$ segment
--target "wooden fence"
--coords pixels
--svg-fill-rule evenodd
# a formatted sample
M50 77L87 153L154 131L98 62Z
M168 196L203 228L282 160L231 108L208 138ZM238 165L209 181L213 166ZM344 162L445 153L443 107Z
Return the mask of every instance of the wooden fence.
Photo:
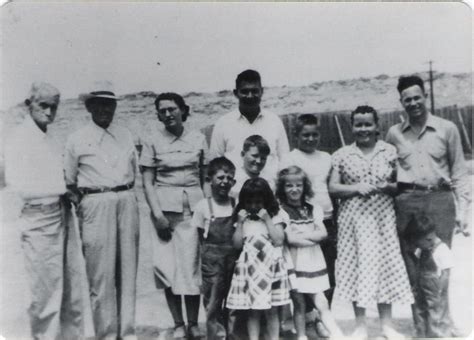
M350 119L350 111L337 111L335 112L313 112L319 118L321 140L320 141L320 149L332 153L343 145L340 140L336 123L334 116L337 115L346 144L353 142ZM472 118L473 106L459 108L455 106L441 108L436 110L435 115L449 120L455 123L461 135L462 142L465 153L471 153L473 123ZM385 138L388 129L393 125L401 122L401 119L406 119L406 114L402 111L393 111L391 112L383 112L379 113L379 125L381 138ZM296 146L296 138L294 130L296 119L300 113L291 113L280 116L284 124L289 140L291 149ZM204 128L203 131L210 143L213 125ZM460 115L464 122L464 131L459 116ZM467 136L463 133L466 132Z

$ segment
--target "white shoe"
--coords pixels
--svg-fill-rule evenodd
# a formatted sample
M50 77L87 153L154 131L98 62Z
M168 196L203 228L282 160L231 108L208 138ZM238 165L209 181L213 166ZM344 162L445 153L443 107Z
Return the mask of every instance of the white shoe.
M405 336L397 331L393 328L388 326L383 326L382 329L382 333L385 338L389 340L405 340L406 338Z
M366 340L368 339L368 335L367 328L365 327L357 327L353 333L351 334L350 338L360 340Z

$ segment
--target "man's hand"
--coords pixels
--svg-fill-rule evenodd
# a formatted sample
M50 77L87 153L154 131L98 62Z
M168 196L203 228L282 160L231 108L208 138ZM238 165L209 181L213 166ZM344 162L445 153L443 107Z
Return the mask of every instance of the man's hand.
M76 207L78 206L82 198L82 196L78 190L77 189L69 188L68 188L66 192L63 196L63 198L66 202L75 206Z
M461 220L463 219L456 218L455 230L455 234L461 233L466 237L470 236L469 227L469 223L465 220Z

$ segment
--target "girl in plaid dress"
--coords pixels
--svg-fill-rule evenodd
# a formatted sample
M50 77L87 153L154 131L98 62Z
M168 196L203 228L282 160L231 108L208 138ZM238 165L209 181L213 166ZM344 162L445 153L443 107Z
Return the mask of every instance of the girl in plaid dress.
M283 259L282 246L284 239L284 228L288 223L288 216L284 211L280 210L277 202L267 182L261 178L255 178L245 181L239 195L239 202L234 211L234 219L236 223L236 230L233 237L234 247L243 249L236 264L227 301L228 309L248 310L247 327L250 339L259 339L261 315L266 317L267 333L269 339L279 339L279 321L276 307L290 303L288 274Z

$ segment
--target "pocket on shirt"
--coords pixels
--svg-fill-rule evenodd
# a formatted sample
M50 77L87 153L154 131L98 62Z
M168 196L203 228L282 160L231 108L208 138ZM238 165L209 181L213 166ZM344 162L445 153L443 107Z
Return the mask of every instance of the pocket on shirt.
M434 161L438 163L442 162L442 161L446 155L446 150L445 148L435 147L437 145L434 145L427 150L428 153Z

